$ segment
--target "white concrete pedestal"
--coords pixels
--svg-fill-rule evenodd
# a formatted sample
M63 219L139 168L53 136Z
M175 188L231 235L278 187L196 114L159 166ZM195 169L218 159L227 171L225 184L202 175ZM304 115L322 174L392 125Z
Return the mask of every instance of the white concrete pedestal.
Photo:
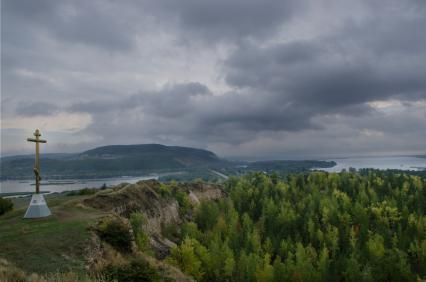
M33 194L31 200L31 201L26 212L24 216L24 218L42 218L51 215L51 211L48 207L43 195L41 194Z

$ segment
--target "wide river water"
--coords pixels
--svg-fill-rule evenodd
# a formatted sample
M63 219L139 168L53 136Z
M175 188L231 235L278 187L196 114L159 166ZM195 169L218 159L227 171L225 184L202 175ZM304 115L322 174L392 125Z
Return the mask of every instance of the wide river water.
M327 159L327 161L334 161L338 164L336 166L329 168L322 168L318 169L330 172L339 172L344 169L348 170L350 168L360 169L363 168L371 168L384 170L387 169L410 170L426 170L426 158L421 158L409 156L392 156L390 157L354 157L334 159Z
M117 185L124 182L129 183L135 183L141 180L154 179L158 179L158 176L142 176L140 177L120 177L116 178L94 179L81 179L59 180L53 180L45 182L44 181L45 185L40 186L42 192L59 192L75 190L79 190L85 188L99 188L104 185L111 186ZM34 181L28 180L9 180L5 181L0 181L0 193L13 193L34 192L35 190Z

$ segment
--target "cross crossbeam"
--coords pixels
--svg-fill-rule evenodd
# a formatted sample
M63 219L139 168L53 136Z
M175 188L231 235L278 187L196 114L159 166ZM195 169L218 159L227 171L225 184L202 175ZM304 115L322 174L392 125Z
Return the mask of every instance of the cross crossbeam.
M48 141L44 140L39 139L39 140L32 138L27 138L27 141L32 142L47 143L47 142Z

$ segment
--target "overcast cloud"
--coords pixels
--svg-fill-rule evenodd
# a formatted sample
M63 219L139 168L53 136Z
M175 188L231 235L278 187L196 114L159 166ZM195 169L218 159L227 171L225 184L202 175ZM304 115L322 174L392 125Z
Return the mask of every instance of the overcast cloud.
M152 143L191 146L209 149L226 158L262 159L294 158L362 154L417 154L426 152L426 4L424 0L379 0L371 1L311 0L293 1L271 0L222 0L214 1L184 0L144 1L82 0L3 0L1 10L1 111L1 155L32 152L32 146L25 141L38 126L48 142L43 151L52 152L78 152L102 145Z

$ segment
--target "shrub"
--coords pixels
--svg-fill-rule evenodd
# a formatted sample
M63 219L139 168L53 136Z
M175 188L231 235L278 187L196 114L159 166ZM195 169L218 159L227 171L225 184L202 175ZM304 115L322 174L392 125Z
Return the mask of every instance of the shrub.
M164 197L169 196L172 194L172 189L167 184L161 183L157 190L158 190L159 194Z
M176 199L179 205L179 211L180 215L184 215L189 213L191 211L192 207L188 194L183 191L177 190L175 196Z
M92 195L94 194L99 190L95 188L83 188L85 189L71 191L66 195L69 196L77 196L88 195Z
M201 178L197 178L193 180L193 183L198 184L203 184L204 182L205 181Z
M139 259L134 259L130 263L122 265L115 265L111 264L106 266L102 271L102 275L106 278L107 281L125 281L129 282L136 281L160 281L160 277L157 271L153 268L146 262Z
M174 240L176 238L180 238L180 234L178 226L176 223L170 223L168 224L162 224L161 229L162 232L161 232L164 237L170 239Z
M98 227L98 232L101 239L108 243L112 246L119 251L124 252L131 252L131 243L132 239L128 228L126 224L117 219L114 219L107 222L101 223Z
M146 251L148 250L149 238L145 233L142 227L147 221L143 213L135 212L130 215L130 223L131 223L135 239L136 244L141 251Z
M144 214L139 212L133 212L130 216L130 222L132 226L134 232L136 233L142 230L142 225L146 224L147 223L147 219L146 219Z
M149 249L149 238L144 232L140 232L136 234L135 235L135 241L137 246L139 250L144 251L148 251Z
M13 208L13 204L11 200L9 199L1 198L0 196L0 215L2 215L9 211L11 211Z

